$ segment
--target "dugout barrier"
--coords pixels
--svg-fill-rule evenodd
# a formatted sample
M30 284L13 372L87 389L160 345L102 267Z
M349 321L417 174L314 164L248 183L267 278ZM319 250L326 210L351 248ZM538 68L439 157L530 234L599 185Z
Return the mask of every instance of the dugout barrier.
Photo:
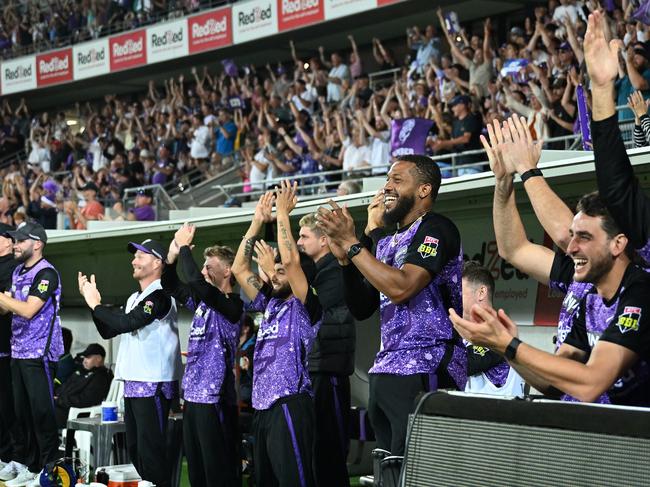
M614 486L650 486L650 409L553 401L537 401L509 399L452 393L437 392L423 395L411 420L401 485L409 487L453 486Z

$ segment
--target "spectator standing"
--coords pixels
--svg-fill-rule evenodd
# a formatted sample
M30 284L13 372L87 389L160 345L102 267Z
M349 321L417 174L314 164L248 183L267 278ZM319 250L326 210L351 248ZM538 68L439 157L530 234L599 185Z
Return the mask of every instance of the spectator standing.
M350 82L350 71L347 65L342 62L342 56L337 52L331 53L331 68L328 75L327 94L327 99L328 103L339 103L343 98L345 89L344 84Z
M650 68L648 60L648 52L644 44L636 43L627 48L625 55L625 67L623 71L619 71L619 78L616 83L617 101L617 106L626 106L628 98L634 91L638 90L642 92L644 99L650 97ZM618 112L618 117L619 121L634 119L634 113L630 110L626 108Z

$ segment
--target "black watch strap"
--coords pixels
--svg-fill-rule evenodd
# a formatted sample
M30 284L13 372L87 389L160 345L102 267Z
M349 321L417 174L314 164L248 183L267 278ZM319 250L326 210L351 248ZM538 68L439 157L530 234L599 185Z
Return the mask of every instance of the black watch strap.
M354 257L360 253L363 248L363 247L360 243L356 243L352 245L348 248L347 254L347 258L351 260Z
M515 357L519 346L522 342L517 337L513 337L512 339L506 348L504 354L505 358L509 360L513 360Z
M543 177L543 174L541 170L537 168L533 168L526 171L520 176L522 183L525 183L530 178L538 176Z

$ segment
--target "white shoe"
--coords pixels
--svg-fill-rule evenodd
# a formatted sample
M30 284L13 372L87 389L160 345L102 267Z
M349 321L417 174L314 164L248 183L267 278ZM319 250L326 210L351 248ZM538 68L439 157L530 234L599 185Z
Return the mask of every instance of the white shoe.
M10 461L9 463L5 464L3 468L0 471L0 481L8 481L14 479L22 470L26 469L26 467L14 461Z
M17 477L10 481L5 483L5 487L25 487L32 483L37 478L39 474L35 474L26 469L20 473L19 473Z

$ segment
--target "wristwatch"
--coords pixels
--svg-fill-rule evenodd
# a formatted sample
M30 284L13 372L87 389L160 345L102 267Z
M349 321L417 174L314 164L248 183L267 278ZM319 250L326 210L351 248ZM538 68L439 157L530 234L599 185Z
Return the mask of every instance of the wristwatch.
M515 358L519 345L522 343L518 338L514 337L512 339L506 348L504 354L505 358L509 360L513 360Z
M347 256L350 260L354 257L360 253L363 248L363 247L360 243L356 243L352 245L351 245L348 250L347 252Z

